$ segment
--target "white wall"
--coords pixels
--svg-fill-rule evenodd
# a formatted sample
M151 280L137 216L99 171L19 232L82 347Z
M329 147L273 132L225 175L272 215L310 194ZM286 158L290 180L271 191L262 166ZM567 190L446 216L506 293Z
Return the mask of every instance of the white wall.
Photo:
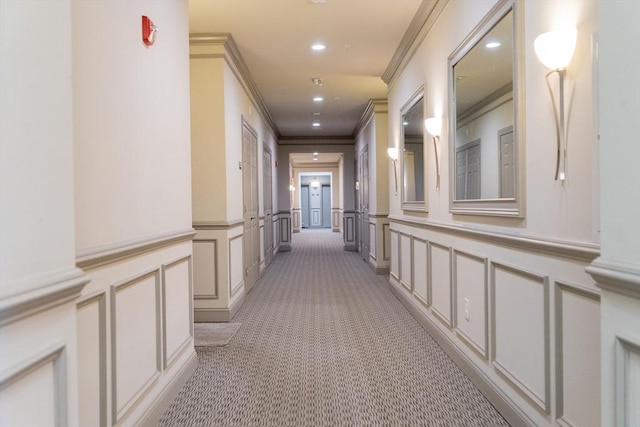
M82 375L79 385L80 425L132 425L145 420L151 424L195 367L192 326L192 279L191 169L187 1L160 2L129 1L125 2L73 2L71 8L73 48L73 84L75 201L77 262L92 279L77 305L79 351L78 365ZM141 40L141 15L148 15L160 29L155 44L148 48Z
M448 130L447 59L497 1L468 2L448 2L404 69L392 79L389 91L389 145L397 147L401 132L400 109L422 84L425 88L425 117L443 116L444 124L441 139L441 190L435 190L435 162L432 145L426 146L428 212L424 214L402 212L399 197L390 196L391 226L391 288L452 353L457 361L512 420L533 425L553 425L556 421L580 425L599 425L600 406L582 404L599 400L599 331L595 329L600 315L600 291L584 269L599 253L598 214L598 189L594 172L597 166L591 38L598 29L595 1L517 2L524 8L525 142L526 210L522 219L453 215L449 211L451 137ZM577 26L579 36L575 57L568 70L568 179L564 183L554 180L555 156L555 130L550 101L543 76L548 72L534 56L533 41L536 36L563 23Z
M74 302L87 280L81 271L75 267L72 121L71 5L69 1L45 2L1 1L0 7L0 204L2 211L0 218L0 425L78 425L77 353L75 307ZM33 401L38 401L37 410L33 407Z
M601 346L602 404L601 425L618 425L631 426L640 424L640 408L637 403L640 395L640 221L640 195L637 185L640 180L640 170L637 164L640 157L640 84L638 79L625 79L620 76L640 74L640 29L637 24L640 19L640 3L632 1L617 2L598 2L599 35L599 60L598 75L599 97L597 106L600 141L600 154L599 183L601 191L600 209L602 237L602 252L588 269L602 288Z

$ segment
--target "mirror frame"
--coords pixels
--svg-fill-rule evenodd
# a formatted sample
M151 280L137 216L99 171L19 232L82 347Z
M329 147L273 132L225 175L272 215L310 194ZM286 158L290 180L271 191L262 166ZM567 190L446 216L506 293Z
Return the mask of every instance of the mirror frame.
M405 166L404 157L405 137L404 128L402 124L404 115L420 100L423 104L423 116L421 122L423 148L425 145L425 131L424 127L425 111L425 106L424 85L422 85L409 99L402 107L400 111L400 125L399 152L401 189L400 193L401 199L401 206L402 210L408 211L427 212L428 187L427 182L427 149L423 150L424 155L423 162L425 170L423 174L424 180L424 189L423 200L419 201L409 201L405 200L404 187L404 180Z
M500 0L487 14L453 52L448 59L449 103L449 183L450 212L454 214L471 215L481 215L524 218L525 209L525 144L524 69L523 18L522 5L514 0ZM515 198L477 199L455 199L456 183L456 158L455 154L456 146L455 142L457 123L454 67L509 11L513 11L513 102L514 106L513 121L517 166L515 190Z

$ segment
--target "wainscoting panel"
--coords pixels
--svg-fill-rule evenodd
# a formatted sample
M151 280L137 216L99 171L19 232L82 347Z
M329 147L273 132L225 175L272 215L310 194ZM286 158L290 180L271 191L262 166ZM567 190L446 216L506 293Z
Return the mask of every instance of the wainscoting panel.
M128 409L132 407L161 372L160 319L160 269L156 269L111 287L111 325L112 359L112 422L117 422Z
M241 234L229 239L229 266L230 282L229 280L230 288L230 296L234 297L238 291L242 289L244 285L243 262L243 245L242 234Z
M454 277L453 284L455 299L455 321L454 326L465 344L475 351L484 359L488 359L488 313L487 258L460 251L454 249L453 254Z
M19 366L9 367L3 366L0 382L0 412L3 426L50 426L54 420L56 426L66 426L68 417L66 396L67 392L67 380L65 348L62 344L42 351L27 358Z
M193 244L193 255L194 263L198 266L195 270L194 275L194 299L218 299L219 295L218 288L218 256L217 239L194 239Z
M374 223L369 223L369 255L373 260L377 260L376 253L376 224Z
M388 224L383 224L383 260L388 261L390 260L391 256L391 244L390 225Z
M431 310L447 327L452 328L452 308L451 253L451 248L431 242L429 242L428 249L428 264L429 272L428 279L431 292Z
M501 374L520 392L546 413L550 412L549 395L550 397L549 304L548 277L503 264L491 263L491 281L494 304L492 321L493 337L493 364L497 371ZM514 341L520 344L513 345Z
M82 376L82 381L78 382L79 416L79 425L83 426L100 425L107 425L107 399L106 356L107 352L106 333L107 328L106 321L106 295L104 291L81 300L77 305L77 330L78 342L82 343L78 348L78 371Z
M600 372L600 312L599 295L592 291L568 284L555 282L555 299L556 379L556 414L559 424L567 426L599 427L601 421L599 404L585 404L585 402L600 402L600 386L599 375L585 375L584 372ZM595 351L584 351L591 348Z
M616 356L615 365L616 372L615 377L616 397L616 420L622 425L626 427L640 425L640 414L637 403L640 399L640 340L636 337L623 336L617 335L616 337L615 352ZM635 404L625 403L623 402L634 402Z
M428 307L430 299L429 296L427 258L427 241L419 238L413 238L413 295L423 306Z
M400 282L407 290L411 291L413 290L412 275L412 251L411 236L400 232Z
M192 261L191 256L186 256L163 266L162 284L163 328L163 368L167 368L186 345L191 343L192 334L193 316L191 287L192 269Z
M390 230L390 251L392 255L391 258L390 275L394 278L399 281L399 264L400 266L399 260L400 256L399 247L399 233L394 230Z

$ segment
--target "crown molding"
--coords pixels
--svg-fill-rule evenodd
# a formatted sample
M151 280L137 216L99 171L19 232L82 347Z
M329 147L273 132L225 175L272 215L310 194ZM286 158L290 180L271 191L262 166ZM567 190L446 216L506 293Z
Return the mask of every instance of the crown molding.
M244 83L246 89L260 113L272 130L276 139L280 139L280 133L266 105L262 96L257 87L248 67L245 62L235 41L231 33L191 33L189 36L189 43L191 46L206 45L220 45L224 47L233 66L237 71L239 79ZM198 57L197 54L192 57Z
M413 56L418 47L428 33L449 0L423 0L415 15L405 33L388 66L382 76L383 81L389 86L404 69Z
M385 97L385 99L371 99L367 105L354 131L353 135L353 139L356 139L359 134L374 116L375 113L388 113L388 101Z

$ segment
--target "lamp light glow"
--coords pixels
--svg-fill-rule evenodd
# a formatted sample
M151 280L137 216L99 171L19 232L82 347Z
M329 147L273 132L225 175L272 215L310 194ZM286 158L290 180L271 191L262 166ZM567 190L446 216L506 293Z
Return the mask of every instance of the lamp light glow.
M428 133L435 137L439 137L441 133L442 125L442 119L438 117L433 117L425 119L425 127Z
M565 113L564 98L565 100L564 88L566 73L566 68L572 59L576 44L577 38L577 30L574 28L551 31L540 35L534 40L534 48L539 61L552 70L545 77L552 103L553 110L556 129L557 153L555 179L563 182L566 178L566 142ZM557 103L549 78L554 73L558 75L558 103Z
M398 148L396 147L390 147L387 149L387 153L390 159L392 160L394 168L394 174L395 192L396 197L398 193L398 187L397 168L398 152Z
M436 191L439 191L440 185L440 165L439 160L437 143L439 139L441 133L442 127L442 118L438 117L433 117L425 119L425 127L428 133L432 135L435 158L436 168Z
M556 30L541 34L534 40L534 47L537 57L544 65L553 70L563 69L567 67L571 61L575 49L577 37L577 30L573 28L571 29L564 29Z
M311 182L311 187L314 188L319 188L320 184L317 178L313 178L313 180Z

